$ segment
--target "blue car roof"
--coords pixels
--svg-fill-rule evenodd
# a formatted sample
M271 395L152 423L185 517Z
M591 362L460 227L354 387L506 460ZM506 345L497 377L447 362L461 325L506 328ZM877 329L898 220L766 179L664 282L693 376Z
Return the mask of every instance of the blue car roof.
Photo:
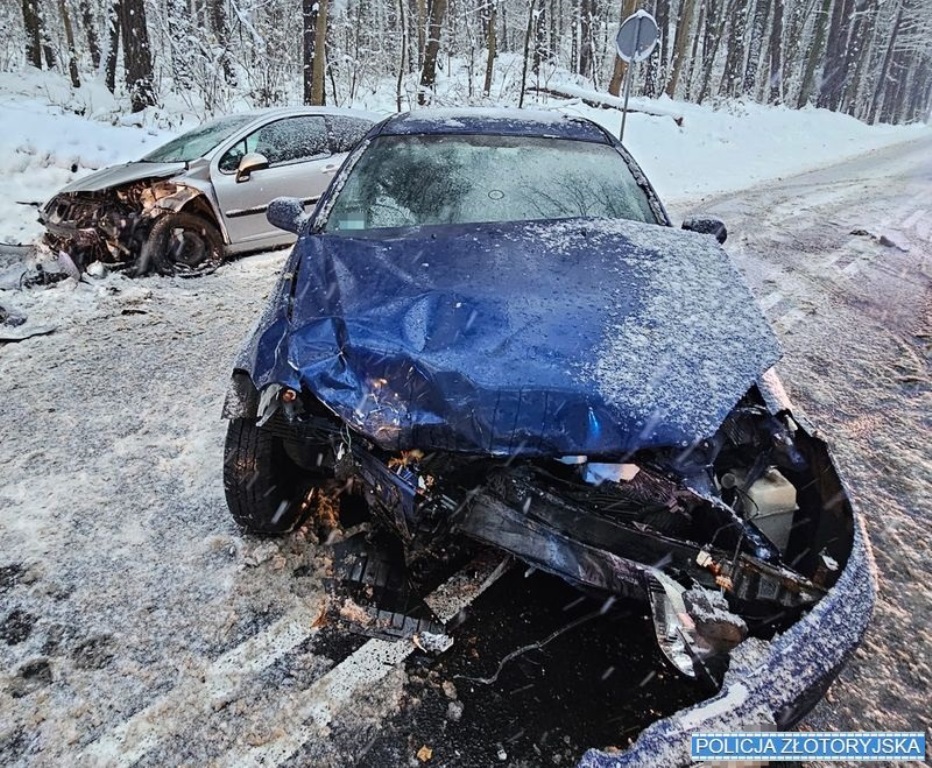
M426 109L394 116L385 121L378 132L382 135L445 134L473 134L527 136L540 136L581 140L606 144L611 143L605 131L598 125L587 119L554 112L512 109L461 108L457 109Z

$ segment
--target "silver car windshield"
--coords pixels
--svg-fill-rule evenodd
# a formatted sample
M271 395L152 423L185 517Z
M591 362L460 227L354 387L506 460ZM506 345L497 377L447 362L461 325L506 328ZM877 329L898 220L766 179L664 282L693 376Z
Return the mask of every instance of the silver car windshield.
M232 115L206 123L175 138L142 158L142 162L189 162L203 156L228 138L239 129L255 119L255 115Z
M394 227L586 217L625 219L658 224L644 189L639 186L625 160L612 146L591 142L539 137L487 135L408 135L380 137L373 141L351 171L330 212L324 231L363 230Z

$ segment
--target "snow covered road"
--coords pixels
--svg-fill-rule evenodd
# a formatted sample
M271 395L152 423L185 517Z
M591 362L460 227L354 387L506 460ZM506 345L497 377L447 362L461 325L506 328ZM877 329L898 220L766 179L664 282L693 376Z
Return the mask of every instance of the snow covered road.
M269 756L264 765L349 765L376 742L379 725L399 712L410 673L398 655L374 656L361 679L351 664L363 642L343 638L318 622L327 599L320 575L329 568L330 551L303 533L275 543L240 537L225 510L220 474L224 428L219 412L234 351L262 306L285 256L280 252L240 260L201 280L125 279L121 277L24 293L3 292L4 304L58 330L49 335L0 347L0 661L0 763L7 765L239 765ZM926 611L932 602L929 545L932 489L930 399L932 140L882 150L844 165L693 206L725 218L731 232L729 245L787 349L781 369L791 394L830 437L873 538L881 576L876 623L861 651L808 723L814 728L927 730L932 660ZM399 733L400 752L413 761L419 744ZM501 747L493 744L477 764L488 765ZM537 765L532 753L513 765Z
M869 530L879 571L879 594L873 622L866 640L827 697L803 726L819 730L928 730L932 725L932 642L927 611L932 602L932 369L932 141L922 141L889 149L831 168L696 206L726 220L731 232L727 246L744 272L784 345L785 358L779 367L790 394L828 438Z

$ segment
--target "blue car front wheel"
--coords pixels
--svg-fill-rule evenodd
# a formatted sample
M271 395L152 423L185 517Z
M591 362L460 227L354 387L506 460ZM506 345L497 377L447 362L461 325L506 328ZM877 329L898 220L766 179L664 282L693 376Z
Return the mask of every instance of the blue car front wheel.
M306 502L314 484L306 471L302 470L290 457L283 438L268 430L258 427L252 418L230 419L226 438L224 464L224 484L226 499L231 515L244 532L262 535L273 535L287 533L302 523L309 515L311 508Z

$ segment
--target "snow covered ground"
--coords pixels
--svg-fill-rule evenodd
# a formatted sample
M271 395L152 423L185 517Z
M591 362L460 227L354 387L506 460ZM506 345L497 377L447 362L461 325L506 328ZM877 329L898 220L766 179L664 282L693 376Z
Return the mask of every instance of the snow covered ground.
M633 106L669 112L683 117L681 128L671 117L633 113L626 124L626 142L665 200L673 206L711 194L734 191L762 182L825 166L894 143L915 139L930 133L928 125L869 127L847 116L818 109L798 110L732 103L717 109L663 99L655 102L632 101ZM136 117L123 114L109 92L97 81L75 91L63 79L45 72L0 73L0 178L0 243L29 243L42 233L34 209L72 179L106 165L136 159L182 129L196 124L198 119L178 103L171 109L154 109ZM619 110L591 108L577 99L531 96L528 107L555 109L592 118L617 135L622 118ZM352 105L386 114L393 110L393 99L384 95Z
M224 507L220 474L224 426L219 416L230 360L276 278L284 254L273 253L240 260L201 280L107 278L27 291L0 291L0 303L58 329L51 335L0 348L0 586L4 640L0 647L0 763L15 765L111 764L237 764L283 733L284 717L308 705L308 692L337 661L315 645L313 622L326 603L317 574L328 550L299 536L264 544L238 534ZM766 185L709 206L733 228L729 245L788 350L782 367L792 393L838 441L837 453L870 526L881 571L881 601L869 639L807 727L835 729L928 729L928 682L932 677L926 615L929 602L928 514L929 242L928 166L920 163L925 140L908 154L879 147L929 136L928 127L870 128L833 113L733 106L719 111L663 101L660 106L685 117L682 129L669 117L631 116L627 141L672 208L685 211L713 192L735 190L868 152L874 153L840 174ZM77 173L138 156L179 130L177 114L151 113L133 126L101 87L76 93L49 77L0 76L0 242L28 242L40 233L29 203L42 201ZM345 708L309 742L328 754L314 765L347 765L341 745L382 722L402 703L406 670L397 667L356 706ZM571 103L562 107L618 129L619 114ZM882 244L881 234L907 250Z

